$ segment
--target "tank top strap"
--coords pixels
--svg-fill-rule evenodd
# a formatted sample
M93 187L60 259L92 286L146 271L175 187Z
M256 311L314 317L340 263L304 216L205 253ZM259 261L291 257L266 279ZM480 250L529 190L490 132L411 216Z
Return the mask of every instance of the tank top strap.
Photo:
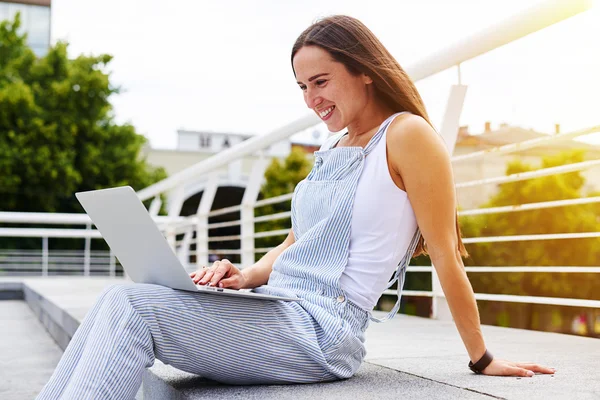
M394 114L387 118L380 126L380 127L374 136L370 140L363 150L363 155L367 155L374 149L381 139L389 126L397 116L409 112L407 111L403 111Z
M417 228L414 235L403 258L400 262L392 280L387 284L387 289L391 288L397 282L397 300L393 308L387 315L382 318L376 318L372 316L370 317L371 321L378 323L386 322L388 320L394 317L400 310L402 289L404 285L405 276L407 268L419 242L421 235L419 228Z

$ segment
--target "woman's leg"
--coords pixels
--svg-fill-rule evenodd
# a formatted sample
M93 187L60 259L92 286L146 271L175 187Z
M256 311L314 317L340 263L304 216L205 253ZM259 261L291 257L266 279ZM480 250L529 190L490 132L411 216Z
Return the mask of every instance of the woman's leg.
M247 299L179 291L155 285L115 285L103 293L74 336L54 374L38 398L42 399L75 398L133 398L139 387L144 369L152 365L154 356L177 368L223 382L243 384L248 383L273 383L310 382L335 379L324 367L326 362L317 344L314 322L296 303Z
M52 376L37 398L41 400L50 399L85 399L90 398L133 399L140 385L143 369L154 364L154 354L151 334L145 323L123 294L123 286L114 285L108 288L100 296L72 338Z

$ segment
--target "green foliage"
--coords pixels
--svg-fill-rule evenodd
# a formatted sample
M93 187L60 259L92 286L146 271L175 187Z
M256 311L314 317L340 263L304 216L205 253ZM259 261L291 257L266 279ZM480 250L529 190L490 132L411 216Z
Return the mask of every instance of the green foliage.
M465 260L465 265L496 266L596 266L600 259L600 238L584 238L472 244L466 245L471 257ZM567 206L461 218L461 229L465 237L475 237L586 232L600 231L599 210L598 204L587 205ZM476 292L504 294L599 299L598 289L600 280L597 274L529 273L473 273L468 276ZM499 192L482 207L492 207L579 198L583 196L582 190L585 180L578 171L499 185ZM583 151L568 151L555 156L544 157L540 169L584 161ZM515 159L507 165L506 175L539 169Z
M111 86L108 73L102 72L112 59L110 55L67 57L67 43L59 42L49 50L46 56L38 59L25 42L25 37L16 33L21 23L19 14L13 22L7 21L0 23L0 211L81 212L73 192L130 184L136 191L167 176L163 168L153 169L139 156L146 139L129 124L119 125L115 123L109 97L119 92L118 88Z
M261 198L269 198L282 195L293 192L296 185L307 176L311 168L311 164L304 151L298 148L293 148L287 158L282 162L275 158L265 172L265 177L266 181L261 190ZM256 224L256 232L261 232L282 229L289 229L291 226L291 218L286 218L277 220L268 221ZM291 205L291 201L287 201L261 207L255 210L255 216L259 216L290 211ZM255 239L256 248L273 247L279 244L285 239L285 235Z

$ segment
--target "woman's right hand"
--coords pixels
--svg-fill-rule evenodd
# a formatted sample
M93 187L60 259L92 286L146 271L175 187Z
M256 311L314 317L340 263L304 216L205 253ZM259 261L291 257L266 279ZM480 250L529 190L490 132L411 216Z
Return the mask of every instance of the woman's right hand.
M205 266L190 274L190 276L195 283L201 285L209 284L211 286L215 286L233 289L240 289L245 287L246 279L242 272L227 259L222 259L222 260L214 262L213 266L209 268Z

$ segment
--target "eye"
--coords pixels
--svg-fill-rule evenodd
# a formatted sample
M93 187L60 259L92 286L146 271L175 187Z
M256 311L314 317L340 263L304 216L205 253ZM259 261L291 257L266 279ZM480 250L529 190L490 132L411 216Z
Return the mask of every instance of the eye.
M307 90L306 89L306 86L304 85L299 85L299 88L303 91Z
M320 86L327 82L327 80L318 80L317 79L316 84Z

